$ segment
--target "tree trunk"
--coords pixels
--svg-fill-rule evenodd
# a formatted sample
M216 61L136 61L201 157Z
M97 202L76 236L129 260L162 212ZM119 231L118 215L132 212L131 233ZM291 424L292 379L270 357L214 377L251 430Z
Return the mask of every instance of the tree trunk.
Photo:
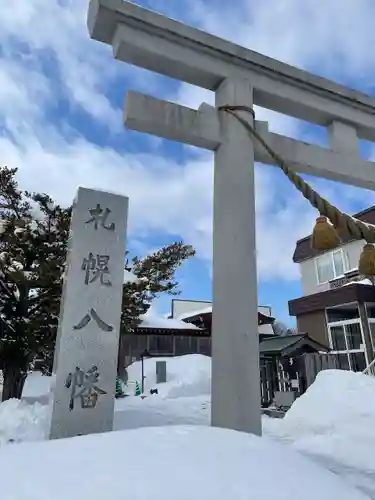
M23 370L19 367L7 367L3 369L3 383L2 400L3 402L9 399L14 398L21 399L22 392L23 388L26 378L27 374L26 370Z

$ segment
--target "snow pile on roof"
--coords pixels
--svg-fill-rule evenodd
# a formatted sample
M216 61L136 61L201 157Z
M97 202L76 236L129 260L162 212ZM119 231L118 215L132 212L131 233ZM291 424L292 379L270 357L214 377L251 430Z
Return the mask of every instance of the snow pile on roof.
M105 497L111 500L122 500L129 498L136 500L149 500L153 498L168 500L248 500L252 498L259 500L288 500L297 496L299 500L369 500L366 496L345 484L340 478L289 449L268 439L222 429L203 427L173 426L171 427L147 428L38 443L8 446L5 453L0 454L0 469L2 473L1 491L2 497L14 500L51 500L101 500ZM272 482L268 479L272 470ZM40 457L44 457L42 467Z
M155 314L151 313L147 313L144 315L140 315L141 321L140 327L145 328L173 329L199 330L201 330L194 325L175 319L156 316Z
M344 284L343 286L353 285L356 284L356 285L359 284L369 285L373 286L373 285L372 281L368 278L363 278L365 279L355 281L355 280L349 282Z
M199 309L192 311L188 311L177 316L178 320L183 320L189 318L201 315L212 313L212 304L203 308L203 307ZM259 306L257 311L267 317L270 317L269 310L270 312L270 308L265 306Z
M150 388L156 388L156 361L164 360L167 364L167 382L157 386L160 394L165 397L172 398L189 397L205 395L210 395L211 375L211 359L207 356L196 354L192 354L179 357L163 358L150 358L144 360L145 388L145 392L148 393ZM141 362L137 361L127 368L129 381L141 381Z
M212 313L212 305L192 311L190 311L180 314L178 317L179 320L183 320L189 318L205 314Z

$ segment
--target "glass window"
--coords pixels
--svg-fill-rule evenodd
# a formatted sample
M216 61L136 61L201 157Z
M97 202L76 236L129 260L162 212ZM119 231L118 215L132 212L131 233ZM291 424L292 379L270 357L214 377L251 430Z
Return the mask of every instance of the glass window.
M332 349L335 351L340 351L347 350L345 339L345 334L344 327L340 325L341 326L334 326L330 328L332 341Z
M375 303L366 303L366 309L368 318L370 318L374 319L375 317Z
M349 359L349 358L348 354L339 354L338 357L339 364L339 368L343 370L350 370Z
M328 323L333 323L333 322L350 320L355 319L359 319L359 309L357 303L350 304L344 304L346 305L331 308L327 308L326 311Z
M334 270L335 276L340 276L344 274L344 263L343 254L341 250L341 249L338 251L334 251L332 254L333 258Z
M346 261L344 257L343 249L340 249L329 253L326 253L316 258L316 262L318 278L318 281L320 284L326 282L343 275L347 268Z
M366 363L365 354L362 352L355 352L357 353L352 353L350 354L351 368L353 371L359 372L363 371L366 367Z
M351 350L361 349L362 340L362 336L360 324L358 323L352 323L354 324L349 324L345 326L346 333L348 346L348 349Z
M326 255L319 256L317 259L317 267L318 279L319 283L323 283L329 281L335 277L334 272L333 263L332 259L331 254L324 254Z
M375 323L371 321L369 323L370 330L372 341L373 349L375 349Z

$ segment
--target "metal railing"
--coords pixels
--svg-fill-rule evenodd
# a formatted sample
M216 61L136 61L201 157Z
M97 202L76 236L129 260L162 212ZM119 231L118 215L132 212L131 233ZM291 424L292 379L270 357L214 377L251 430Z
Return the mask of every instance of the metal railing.
M375 376L375 358L363 371L364 374L368 375Z

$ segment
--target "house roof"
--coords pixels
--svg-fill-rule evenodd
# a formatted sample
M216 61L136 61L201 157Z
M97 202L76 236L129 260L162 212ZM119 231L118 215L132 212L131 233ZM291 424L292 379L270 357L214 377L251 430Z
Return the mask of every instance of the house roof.
M311 235L310 235L297 241L295 250L293 256L293 262L298 263L302 261L319 255L325 252L314 250L311 245ZM352 216L364 222L375 225L375 205L374 205ZM347 243L354 240L349 236L339 231L338 230L342 242Z
M293 353L297 349L303 346L308 346L317 351L328 351L329 348L312 339L307 333L292 335L280 336L265 339L260 342L259 349L261 355L285 355Z
M193 321L194 320L207 315L212 315L212 305L204 307L198 310L187 312L180 315L178 317L179 320ZM275 320L275 318L267 315L258 311L258 324L261 325L272 324Z
M147 313L140 316L141 322L139 328L143 329L147 328L154 329L184 330L202 330L194 325L177 319L160 317L153 314Z
M323 310L327 308L349 303L356 302L362 303L375 302L375 287L371 285L354 282L349 285L312 294L295 299L288 302L289 310L289 314L292 316L297 316L315 311Z

